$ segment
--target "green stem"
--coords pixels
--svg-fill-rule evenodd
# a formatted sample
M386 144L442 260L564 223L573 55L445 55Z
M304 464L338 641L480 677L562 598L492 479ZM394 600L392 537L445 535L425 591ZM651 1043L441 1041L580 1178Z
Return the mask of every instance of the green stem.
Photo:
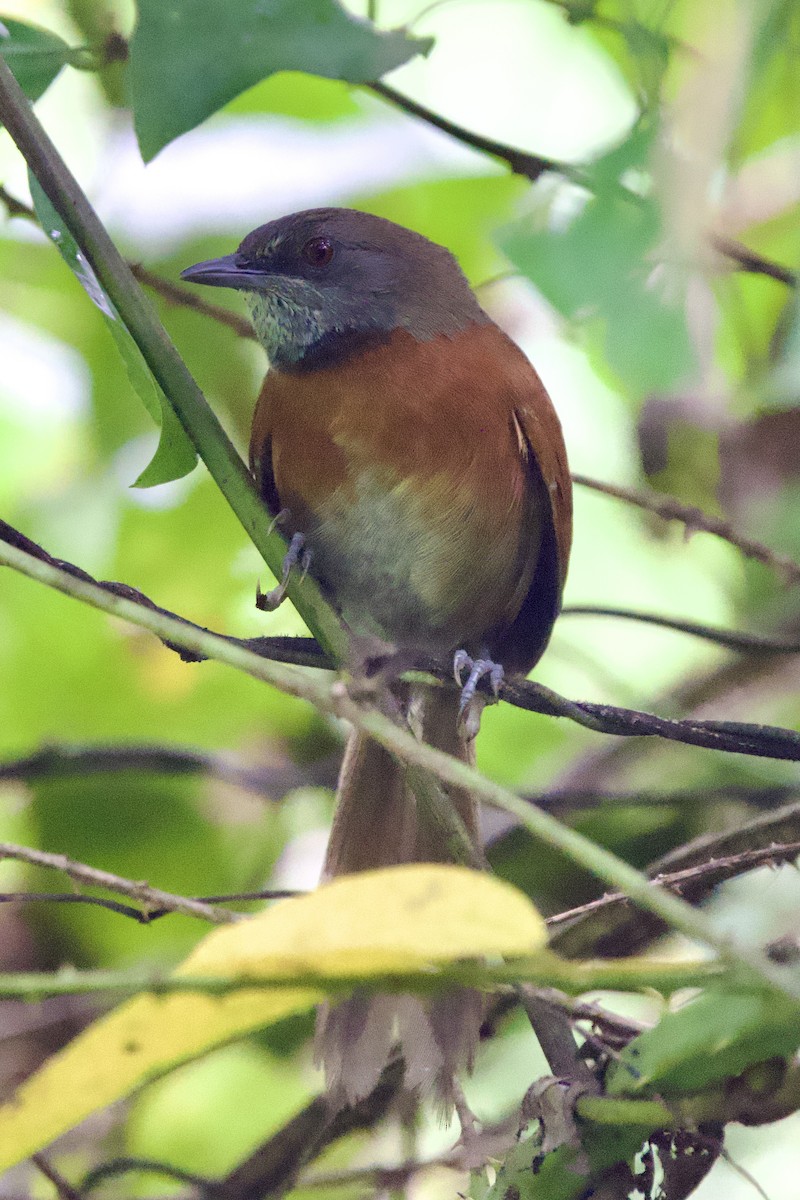
M662 962L639 959L635 970L618 970L622 964L617 960L564 964L548 952L535 956L494 966L478 963L455 962L400 972L333 974L303 970L272 975L242 974L235 976L176 974L162 976L141 972L103 970L0 973L0 999L18 999L35 1002L45 997L69 995L197 992L209 995L226 995L240 990L307 989L329 996L347 995L357 988L378 991L434 993L451 986L493 990L500 986L529 983L541 988L557 986L573 995L596 989L656 988L665 993L701 985L720 976L720 966L708 961Z
M271 528L268 515L245 466L169 338L148 298L144 295L76 181L43 128L4 60L0 55L0 123L8 130L51 203L58 211L140 349L153 374L219 488L273 573L279 578L287 544L277 530ZM287 593L313 634L335 661L343 662L347 652L347 640L342 625L312 579L293 571Z
M341 679L331 685L310 674L262 658L240 646L86 582L5 543L0 543L0 564L11 566L29 577L148 630L162 638L229 665L351 722L405 761L425 768L445 783L472 791L477 797L513 815L533 837L561 851L609 885L628 895L640 907L658 916L675 929L715 950L723 962L795 999L800 999L800 980L770 961L761 951L721 934L706 916L652 882L627 863L502 786L491 781L463 762L420 742L381 713L361 707L351 699Z

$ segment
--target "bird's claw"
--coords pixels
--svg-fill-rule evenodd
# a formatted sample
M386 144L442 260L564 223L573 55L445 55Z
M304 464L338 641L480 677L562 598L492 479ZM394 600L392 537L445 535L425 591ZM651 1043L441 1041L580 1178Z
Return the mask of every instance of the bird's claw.
M499 698L499 691L505 675L502 665L487 658L473 659L465 650L461 649L455 653L453 664L454 676L462 690L459 706L459 721L469 736L475 736L479 725L480 711L484 703L483 698L477 695L477 688L483 678L489 679L495 699ZM465 683L463 678L465 670L469 672Z
M483 677L489 679L495 698L499 697L499 689L503 682L505 673L502 665L489 659L481 658L473 659L465 650L460 650L455 653L453 666L455 680L462 688L460 707L461 715L475 697L478 685ZM465 669L470 671L465 684L463 677Z
M257 584L256 607L261 611L275 611L285 598L289 576L292 569L299 565L301 569L301 581L305 578L310 566L311 558L311 552L304 549L305 539L302 533L297 532L292 537L289 548L283 560L281 580L277 586L267 593L263 593Z

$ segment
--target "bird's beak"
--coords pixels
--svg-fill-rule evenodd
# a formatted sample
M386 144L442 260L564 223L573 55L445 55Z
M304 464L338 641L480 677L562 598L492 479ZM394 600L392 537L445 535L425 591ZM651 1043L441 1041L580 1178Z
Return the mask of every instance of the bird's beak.
M263 289L265 273L239 264L238 255L234 253L229 255L195 264L181 272L181 279L195 283L213 286L227 287L249 291Z

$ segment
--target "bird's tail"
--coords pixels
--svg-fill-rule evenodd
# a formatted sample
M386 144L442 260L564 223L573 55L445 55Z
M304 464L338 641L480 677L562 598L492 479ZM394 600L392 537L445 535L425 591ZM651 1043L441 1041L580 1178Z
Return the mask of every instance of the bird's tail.
M333 1095L352 1104L370 1093L377 1083L395 1041L399 1041L405 1061L405 1087L433 1092L445 1105L451 1101L454 1077L460 1068L470 1068L480 1029L481 1001L478 992L456 988L429 1002L410 995L356 995L341 1004L321 1008L317 1023L316 1056L325 1069L328 1088ZM417 820L416 799L407 782L404 765L377 743L355 730L348 743L338 785L336 810L323 873L324 878L403 863L452 861L446 834ZM472 744L458 730L458 694L441 688L426 688L411 704L422 740L472 763ZM445 789L480 857L481 845L477 807L474 797L462 788Z

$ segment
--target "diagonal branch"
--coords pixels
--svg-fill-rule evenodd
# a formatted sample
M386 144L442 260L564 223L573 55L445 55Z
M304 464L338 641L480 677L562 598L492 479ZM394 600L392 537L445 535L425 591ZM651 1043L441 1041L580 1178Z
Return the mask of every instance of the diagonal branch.
M591 191L598 187L586 170L574 165L535 154L484 136L455 123L384 83L376 81L367 85L369 90L407 114L428 124L467 146L504 162L513 173L535 182L543 175L549 173L557 174ZM797 274L788 268L765 257L738 242L723 235L711 233L710 240L713 248L743 272L769 277L790 287L797 287ZM639 202L640 196L619 184L619 193L633 203Z
M245 318L225 307L209 302L201 296L149 270L139 263L129 262L131 273L138 282L152 289L169 305L193 310L229 328L241 338L252 340L256 340L256 333L250 322Z
M235 921L238 915L225 909L155 888L143 881L132 881L103 870L75 861L64 855L51 853L0 841L0 860L9 859L26 862L32 865L61 872L77 883L97 887L130 897L146 908L159 909L195 917L217 924Z
M800 804L794 803L758 816L722 833L707 834L674 849L648 866L647 875L652 879L683 875L682 895L692 903L700 903L708 893L707 882L714 886L714 871L717 864L729 863L735 871L738 864L746 864L749 856L763 856L763 862L769 863L773 855L781 859L781 847L788 847L787 854L791 859L793 847L800 842ZM663 922L649 914L625 905L599 905L588 910L554 931L552 945L561 954L578 957L598 953L621 956L639 953L668 928ZM696 877L683 872L700 870Z
M224 307L213 303L146 268L141 264L128 260L127 265L138 282L152 289L168 304L196 311L232 329L238 336L249 339L256 339L255 331L247 319ZM4 186L0 185L0 202L5 206L10 217L21 217L39 226L39 220L33 208L8 192Z
M735 263L742 272L761 275L775 280L793 288L797 287L798 280L797 273L763 256L740 243L723 235L712 235L711 242L715 250Z
M681 522L686 528L687 537L696 532L705 532L713 534L739 549L745 556L753 558L782 575L787 583L800 584L800 565L788 556L780 555L761 543L738 534L727 521L704 512L695 506L684 503L670 496L643 489L635 489L608 483L580 474L573 474L573 483L624 501L656 515L666 521L675 520Z
M586 183L583 173L569 164L527 152L481 135L460 126L382 82L376 81L367 85L371 92L389 102L402 111L445 133L471 148L502 160L510 167L513 173L523 176L534 182L543 174L550 172L557 173L577 183Z
M51 203L59 214L137 344L154 377L226 499L273 573L279 578L287 543L271 522L250 475L161 324L149 300L144 295L79 186L37 118L4 59L0 55L0 122L12 137ZM289 579L287 593L318 641L338 661L344 661L348 650L346 632L314 581L295 572Z
M717 858L676 871L653 874L653 881L694 903L698 903L723 882L765 865L776 866L794 861L800 854L800 840L787 844L774 844L747 850L741 853ZM616 908L627 907L627 897L618 893L611 893L570 910L566 910L547 918L548 927L556 932L563 927L567 927L579 919Z
M615 607L591 605L569 605L562 608L560 616L602 616L639 622L679 632L708 641L721 646L748 654L800 654L800 641L748 633L709 626L683 618L671 618L660 614Z

